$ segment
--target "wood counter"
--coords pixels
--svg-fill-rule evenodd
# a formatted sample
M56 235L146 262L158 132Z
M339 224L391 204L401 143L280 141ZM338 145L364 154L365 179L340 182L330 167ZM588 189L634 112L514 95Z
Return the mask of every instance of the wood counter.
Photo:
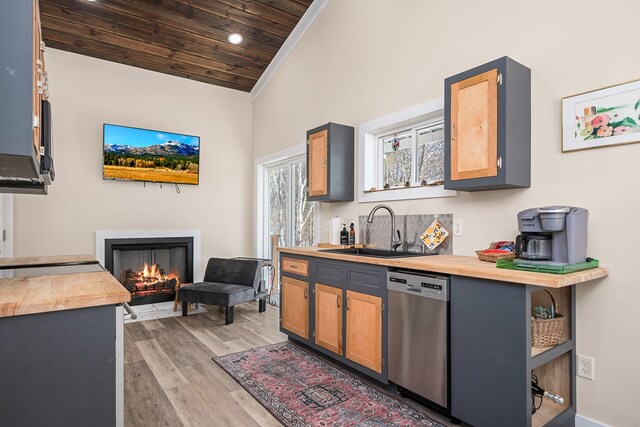
M85 254L79 255L44 256L19 257L7 258L0 258L0 268L6 269L20 267L36 267L45 265L49 266L54 265L77 264L86 263L98 263L93 256Z
M0 279L0 317L8 317L22 315L118 304L130 301L131 297L129 292L107 271L93 271L76 273L41 275ZM68 257L29 257L34 265L49 264L60 262L79 262L90 261L94 258L87 256L70 256ZM4 259L5 264L14 262L18 265L24 265L27 258Z
M279 252L306 256L393 267L463 276L529 285L534 285L552 288L560 288L573 285L608 276L608 270L601 267L563 275L503 269L498 269L495 264L478 260L476 257L448 255L396 258L381 258L365 256L359 256L327 252L321 248L313 247L295 247L291 248L278 248Z

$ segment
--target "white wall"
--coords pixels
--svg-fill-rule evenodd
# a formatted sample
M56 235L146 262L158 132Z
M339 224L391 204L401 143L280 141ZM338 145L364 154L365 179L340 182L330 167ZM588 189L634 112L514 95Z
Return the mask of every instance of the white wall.
M51 97L54 119L54 159L56 177L48 196L15 195L15 255L95 253L95 230L156 229L200 229L202 238L202 270L210 256L247 256L253 253L253 239L250 234L253 176L251 129L252 112L248 93L223 88L56 50L48 49L46 57L51 83ZM201 136L200 186L181 185L179 195L172 185L147 184L128 182L104 181L102 177L102 126L104 122Z
M615 426L637 425L636 399L640 396L640 364L636 363L640 347L640 282L633 261L637 253L640 179L640 143L564 154L561 150L561 98L579 93L640 78L640 57L637 53L639 3L633 0L620 0L604 3L594 0L520 2L495 0L489 2L392 0L334 0L329 3L302 40L254 103L253 116L254 157L260 157L304 141L306 130L330 121L355 125L443 96L443 78L506 55L532 68L532 185L530 189L467 193L460 193L458 197L390 203L397 214L449 212L465 221L465 236L454 240L454 254L469 256L492 241L513 239L517 233L516 213L525 208L555 204L566 204L590 209L589 255L598 259L611 271L609 278L578 285L577 341L578 352L596 358L595 382L578 379L578 413ZM323 222L335 215L350 219L368 213L373 204L343 203L322 205ZM325 233L320 241L329 241Z

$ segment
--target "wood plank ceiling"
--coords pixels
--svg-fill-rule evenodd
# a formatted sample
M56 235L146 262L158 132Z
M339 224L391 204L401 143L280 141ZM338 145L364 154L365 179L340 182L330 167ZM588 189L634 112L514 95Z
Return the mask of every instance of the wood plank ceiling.
M47 46L94 57L247 92L251 90L313 0L39 0L44 39ZM227 41L229 33L240 33L245 40L237 47Z

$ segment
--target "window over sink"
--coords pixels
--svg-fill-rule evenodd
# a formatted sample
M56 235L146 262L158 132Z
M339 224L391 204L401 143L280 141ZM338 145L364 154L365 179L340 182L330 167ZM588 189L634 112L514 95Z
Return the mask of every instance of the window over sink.
M443 99L439 99L359 125L359 185L358 198L359 202L369 202L454 196L457 192L444 190L444 120Z

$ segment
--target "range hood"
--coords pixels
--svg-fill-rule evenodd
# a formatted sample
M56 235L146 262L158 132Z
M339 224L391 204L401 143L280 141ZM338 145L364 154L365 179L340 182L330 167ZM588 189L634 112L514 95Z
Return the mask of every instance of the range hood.
M30 141L17 138L13 139L12 143L0 144L0 193L29 194L48 194L48 187L55 178L55 171L53 165L51 135L51 107L49 101L44 100L42 104L42 119L40 125L41 134L39 156L35 152L34 148Z

